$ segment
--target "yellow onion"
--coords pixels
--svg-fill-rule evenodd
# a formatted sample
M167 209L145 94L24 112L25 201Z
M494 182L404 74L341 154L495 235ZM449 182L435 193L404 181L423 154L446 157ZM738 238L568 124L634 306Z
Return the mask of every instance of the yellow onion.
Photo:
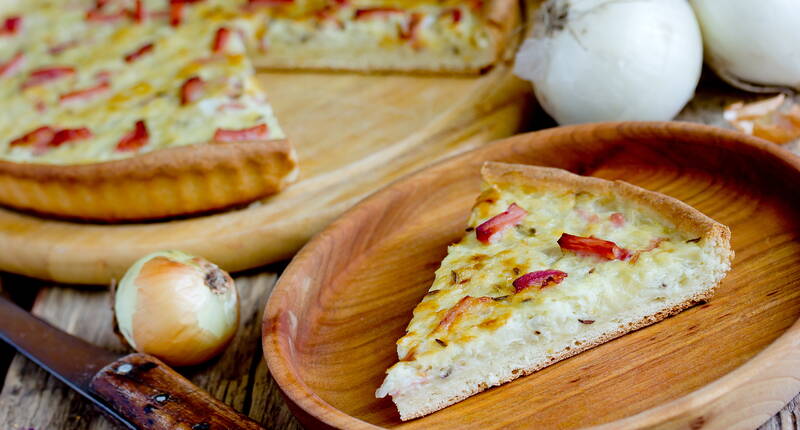
M226 272L207 260L178 251L163 251L150 254L135 262L128 270L118 285L115 293L114 308L117 325L122 336L137 351L153 355L173 366L194 365L205 361L220 353L232 339L238 327L239 311L238 295L233 280Z

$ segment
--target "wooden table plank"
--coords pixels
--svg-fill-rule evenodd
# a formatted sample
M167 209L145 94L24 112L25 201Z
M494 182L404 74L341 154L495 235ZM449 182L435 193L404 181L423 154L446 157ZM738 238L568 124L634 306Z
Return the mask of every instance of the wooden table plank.
M270 428L300 429L284 403L275 384L271 382L261 351L260 321L263 308L277 278L276 272L283 267L275 267L267 272L236 277L242 305L240 327L236 337L223 355L209 363L192 368L181 369L184 375L219 399L258 420ZM84 429L101 430L117 428L79 396L24 357L17 355L11 363L0 397L0 427L14 429ZM109 294L104 290L80 290L69 288L49 287L40 292L32 311L59 327L101 346L121 353L125 351L111 329L112 313L109 302Z
M286 406L262 358L260 343L260 323L262 310L282 265L276 265L236 277L242 300L242 318L236 339L221 357L203 366L181 370L184 375L222 400L271 428L296 430L301 428ZM0 429L44 429L71 430L116 428L84 401L70 392L59 382L22 357L17 355L10 361L11 354L5 352L6 359L11 362L0 396ZM34 311L60 327L102 346L119 351L124 351L110 329L111 316L107 292L100 290L80 290L47 285L37 296ZM722 126L727 126L721 115L722 107L734 101L755 99L764 97L733 90L706 72L696 97L676 119ZM42 282L5 274L0 279L0 292L29 308ZM758 429L763 430L800 430L800 394L793 401ZM553 124L540 120L536 125L540 128ZM0 348L0 377L2 373L3 352ZM800 155L800 146L792 146L792 150Z

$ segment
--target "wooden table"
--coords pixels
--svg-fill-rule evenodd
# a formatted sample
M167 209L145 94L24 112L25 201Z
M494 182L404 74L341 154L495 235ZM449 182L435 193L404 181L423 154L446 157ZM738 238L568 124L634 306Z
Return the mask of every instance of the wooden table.
M290 413L269 373L261 353L260 340L261 314L269 294L286 263L279 263L237 275L236 282L241 295L242 316L237 337L222 356L205 365L182 370L183 374L215 396L270 428L297 429L302 428ZM80 397L72 393L62 384L23 357L16 354L5 345L0 345L0 375L5 375L0 394L0 428L9 430L48 429L112 429L117 427L102 416ZM0 292L57 326L105 348L122 352L123 348L111 330L112 315L108 291L101 287L73 288L3 273L0 277ZM752 95L733 90L706 72L696 97L677 119L726 126L721 116L721 107L734 101L755 99ZM800 429L800 394L776 415L762 425L761 429L780 430ZM536 128L552 126L552 122L538 121ZM800 155L800 146L790 148Z

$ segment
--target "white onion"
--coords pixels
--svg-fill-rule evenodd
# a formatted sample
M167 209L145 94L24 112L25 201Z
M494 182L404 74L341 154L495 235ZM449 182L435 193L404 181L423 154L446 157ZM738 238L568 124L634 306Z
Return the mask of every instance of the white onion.
M233 337L238 327L239 310L238 295L233 281L228 274L207 260L177 251L164 251L150 254L135 262L125 274L116 289L114 305L116 321L120 332L129 345L138 351L154 355L169 364L179 366L198 364L211 358L221 352Z
M702 66L702 42L699 28L689 5L685 0L549 0L540 7L532 37L525 41L516 57L515 74L532 82L537 97L543 108L561 124L617 120L668 120L674 117L692 97L698 82Z
M708 64L726 81L740 88L752 91L770 91L776 88L762 88L780 86L800 90L800 2L796 0L690 0L702 30Z

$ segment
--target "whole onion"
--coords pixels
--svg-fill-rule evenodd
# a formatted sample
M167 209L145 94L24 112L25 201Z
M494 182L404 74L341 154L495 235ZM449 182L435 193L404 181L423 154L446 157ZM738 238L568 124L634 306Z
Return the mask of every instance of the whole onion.
M138 351L154 355L170 365L180 366L197 364L207 360L220 353L232 339L238 327L239 311L238 295L232 278L220 268L204 259L178 251L164 251L150 254L135 262L129 269L116 287L114 308L117 325L121 334L130 346Z
M739 88L756 92L777 91L779 86L800 90L800 3L796 0L690 0L702 30L708 64L724 80Z
M533 83L536 96L545 110L561 124L616 120L668 120L674 117L693 96L702 69L702 42L700 32L691 8L685 0L647 0L629 1L607 0L548 0L539 9L532 37L525 41L516 56L515 74Z

